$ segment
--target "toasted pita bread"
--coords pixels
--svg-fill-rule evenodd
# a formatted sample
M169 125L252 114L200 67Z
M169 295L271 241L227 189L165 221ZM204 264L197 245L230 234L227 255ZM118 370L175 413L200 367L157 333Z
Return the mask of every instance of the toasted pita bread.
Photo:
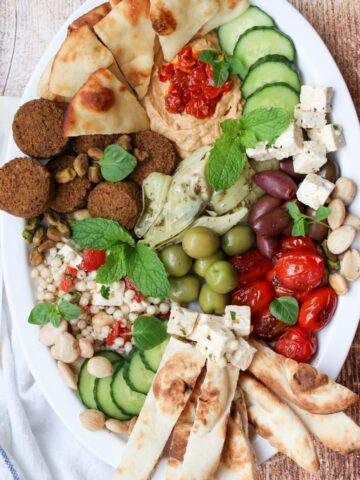
M203 35L211 31L241 15L244 11L248 9L250 5L249 0L218 0L219 8L217 12L201 29L199 33Z
M65 115L63 131L64 136L74 136L96 134L131 133L149 129L149 122L144 110L134 95L129 92L124 84L117 79L108 69L101 69L90 76L86 83L82 86L72 99Z
M116 470L114 480L148 479L156 465L176 423L190 396L205 363L205 357L190 344L179 341L172 337L166 349L158 371L154 379L152 387L146 398L145 402L124 451L120 466Z
M112 52L119 66L125 77L140 99L144 97L147 92L149 86L154 59L154 55L155 33L152 28L149 16L150 0L122 0L118 5L114 6L111 12L95 26L95 31L101 40Z
M304 469L310 472L315 472L319 470L319 463L312 439L304 424L300 419L288 405L277 397L267 388L253 377L246 374L241 374L239 378L239 384L244 392L249 418L257 433L262 437L268 440L271 445L291 458Z
M46 67L41 76L38 84L37 93L39 97L50 100L60 102L70 102L70 97L64 97L60 95L57 95L49 91L49 83L52 66L54 58L52 58Z
M324 374L318 373L316 369L310 365L306 364L302 364L278 354L262 343L252 339L249 343L258 350L249 368L249 371L275 393L280 395L293 403L299 407L312 413L325 414L343 411L358 400L358 396L345 387L336 383L330 379Z
M161 47L166 61L171 61L181 49L189 42L205 23L211 19L219 11L219 5L217 0L181 0L151 0L150 16L153 28L159 36Z
M86 25L92 28L103 18L111 11L111 4L108 2L106 2L94 8L80 17L73 21L68 27L68 33L83 26Z

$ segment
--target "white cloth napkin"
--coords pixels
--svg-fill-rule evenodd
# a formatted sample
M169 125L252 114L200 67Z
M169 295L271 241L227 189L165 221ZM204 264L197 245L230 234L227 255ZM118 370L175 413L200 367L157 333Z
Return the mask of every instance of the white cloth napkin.
M54 413L46 401L28 368L19 343L11 324L10 315L4 294L2 305L2 321L0 321L0 351L1 355L0 372L0 480L111 480L113 473L113 469L95 457L74 439L71 434ZM4 137L8 134L12 119L13 113L17 109L19 99L0 97L0 163L4 162ZM0 291L2 290L0 278Z

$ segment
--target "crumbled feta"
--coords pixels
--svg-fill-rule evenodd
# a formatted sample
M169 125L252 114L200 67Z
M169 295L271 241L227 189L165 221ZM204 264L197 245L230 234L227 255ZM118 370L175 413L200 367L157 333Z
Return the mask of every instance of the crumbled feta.
M302 152L294 156L293 160L294 170L296 172L302 174L314 173L320 170L320 169L327 161L326 153L326 149L324 145L318 142L314 141L304 141L304 147Z
M198 342L200 338L204 335L203 331L204 332L209 324L209 323L213 322L217 323L222 326L224 325L224 321L223 317L215 315L200 313L202 314L198 314L198 321L196 326L191 334L187 336L188 339L193 341Z
M125 286L124 282L115 282L109 285L105 285L97 283L95 292L92 295L92 299L91 303L95 306L103 306L107 307L116 306L122 306L124 302ZM103 294L106 292L105 297Z
M237 350L226 355L227 360L233 365L243 371L247 370L251 363L256 352L256 349L251 346L247 341L242 338L239 338L239 346Z
M303 134L301 129L292 121L289 126L278 138L273 146L269 150L270 155L277 160L281 160L292 156L301 152L303 147Z
M308 135L311 140L318 141L324 145L328 153L336 151L345 145L345 140L342 127L338 125L330 124L320 128L315 128L308 131Z
M251 331L251 308L247 306L228 305L225 309L225 326L234 331L237 336L248 336Z
M196 346L209 360L217 362L224 357L228 349L229 342L235 339L234 334L227 328L217 320L210 320L201 326L201 335Z
M314 174L308 174L300 185L297 191L297 197L299 201L308 206L316 210L321 206L325 204L331 193L335 187L335 185L318 175Z
M82 262L83 259L81 255L79 249L78 251L76 247L74 243L75 242L69 241L60 249L57 255L62 258L63 258L63 262L69 265L74 268L79 268L79 266Z
M300 99L301 109L303 111L327 113L331 112L331 104L333 93L333 89L329 87L325 87L304 85L301 89Z
M268 142L264 141L258 143L255 148L248 148L246 149L246 153L248 157L257 161L265 161L273 159L272 155L269 152L269 147Z
M296 105L294 112L294 115L297 125L305 129L310 128L315 128L322 127L326 125L326 114L319 112L313 112L303 111L300 105Z
M167 330L169 334L176 335L182 337L188 337L192 333L195 328L198 321L199 313L176 305L172 305Z

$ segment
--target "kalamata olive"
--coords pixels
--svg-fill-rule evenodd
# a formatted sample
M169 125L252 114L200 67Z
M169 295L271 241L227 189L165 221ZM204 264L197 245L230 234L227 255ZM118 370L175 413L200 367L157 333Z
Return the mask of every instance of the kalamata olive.
M258 236L257 239L257 247L261 254L267 258L272 259L278 251L279 245L279 238L277 237L268 237Z
M304 179L306 175L298 173L294 171L293 160L294 159L291 158L280 161L280 170L282 171L291 177L298 181L300 181Z
M311 238L319 242L321 242L327 237L328 233L328 228L320 223L312 223L309 228L308 235ZM316 217L316 212L315 210L311 208L307 208L306 213L308 215L312 217Z
M338 178L339 178L340 174L340 170L338 164L331 160L328 160L326 164L322 167L318 173L320 176L329 181L333 183L335 183Z
M263 215L280 206L282 202L281 199L276 198L269 195L265 195L259 199L251 209L249 213L249 217L248 222L251 226L259 218Z
M274 237L278 235L284 231L290 224L291 226L292 219L284 208L279 207L260 217L253 225L253 227L258 236L270 237Z
M288 175L281 171L267 171L256 174L252 177L252 181L263 190L271 196L285 200L291 200L295 195L298 187L294 180Z

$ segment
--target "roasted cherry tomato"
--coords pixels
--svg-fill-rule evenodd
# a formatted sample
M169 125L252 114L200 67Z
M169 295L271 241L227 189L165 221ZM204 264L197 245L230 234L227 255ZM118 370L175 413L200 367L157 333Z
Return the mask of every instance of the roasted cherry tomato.
M256 314L268 306L274 297L274 293L270 283L265 280L258 280L239 288L232 293L231 301L235 305L246 305L250 307L252 314Z
M280 354L284 355L286 357L291 358L299 362L309 362L318 350L318 343L316 335L313 333L308 333L297 326L289 328L275 343L275 351Z
M299 301L298 302L302 303L309 292L306 290L301 290L295 291L284 287L280 285L276 275L275 269L272 269L271 271L267 273L266 278L272 285L275 292L275 296L278 297L287 296L291 296L297 299Z
M102 250L86 249L84 249L83 254L83 260L80 266L81 269L85 271L94 271L96 270L105 263L106 259L106 251Z
M326 326L333 317L337 306L337 296L334 290L329 287L322 287L310 292L305 298L300 310L298 324L305 332L317 332Z
M320 256L314 253L307 251L291 251L283 254L276 262L274 267L275 275L275 281L277 281L279 285L287 289L295 291L302 290L311 290L317 287L321 282L323 278L325 268L324 263L324 259Z
M77 269L70 266L67 266L65 270L64 274L61 279L59 287L59 290L66 292L68 292L72 289L73 285L73 281L76 277L78 271Z
M251 321L253 328L252 334L256 336L264 339L271 340L277 338L286 331L289 327L287 324L276 319L270 311L268 306L257 314L252 316L252 320Z
M315 245L311 239L307 237L297 237L289 236L291 237L286 237L282 238L280 245L280 251L285 252L285 251L304 250L309 250L316 253L316 249Z
M114 344L115 340L120 337L124 339L124 343L125 343L131 339L131 335L130 331L127 327L122 325L122 321L117 321L113 326L111 331L105 340L105 343L110 346Z
M242 255L231 257L229 259L230 263L234 266L238 273L238 286L244 285L264 276L271 270L272 266L271 261L263 256L261 254L258 249L253 249Z

